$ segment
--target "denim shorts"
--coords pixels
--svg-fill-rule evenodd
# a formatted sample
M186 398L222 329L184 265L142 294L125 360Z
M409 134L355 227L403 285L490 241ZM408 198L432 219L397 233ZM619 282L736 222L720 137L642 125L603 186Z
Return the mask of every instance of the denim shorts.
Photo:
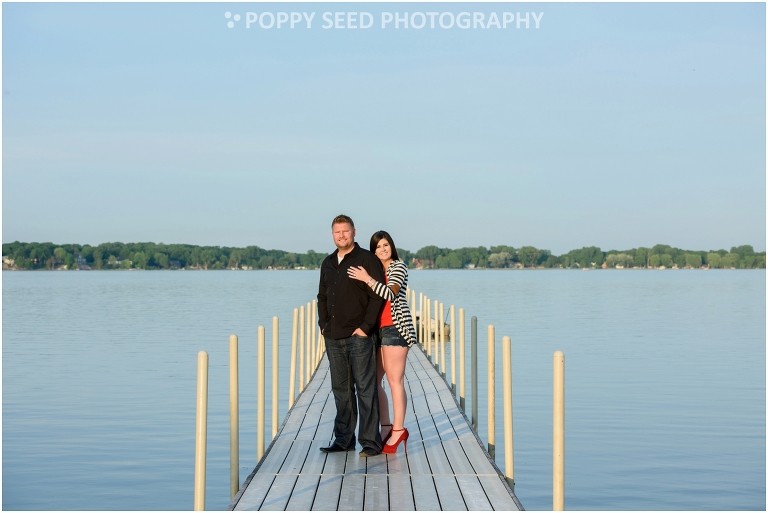
M409 347L407 342L399 332L396 326L386 326L379 329L378 346L393 346L409 348Z

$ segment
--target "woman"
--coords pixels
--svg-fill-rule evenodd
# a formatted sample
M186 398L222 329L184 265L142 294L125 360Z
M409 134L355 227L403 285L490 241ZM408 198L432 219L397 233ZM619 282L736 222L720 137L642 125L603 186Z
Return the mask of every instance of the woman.
M404 387L404 378L405 364L408 350L416 341L416 334L408 305L406 292L408 271L406 264L398 259L396 247L390 235L384 231L378 231L371 238L370 249L380 260L385 270L385 283L378 282L370 277L363 267L350 267L348 271L350 277L364 282L377 294L387 300L379 319L380 332L379 342L380 346L377 355L377 377L381 427L391 427L387 434L382 433L384 442L383 453L394 454L401 442L405 442L409 435L407 429L403 426L407 402L407 397ZM390 422L387 396L380 384L385 373L392 393L394 420Z

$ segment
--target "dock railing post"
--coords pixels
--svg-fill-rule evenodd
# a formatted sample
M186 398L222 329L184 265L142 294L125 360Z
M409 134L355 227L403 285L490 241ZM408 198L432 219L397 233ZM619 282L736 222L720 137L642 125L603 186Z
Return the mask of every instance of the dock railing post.
M426 321L425 330L425 342L427 351L427 355L430 363L435 364L432 360L432 353L431 330L431 300L427 297L425 297L426 309L425 316L425 323Z
M317 329L317 301L315 298L312 302L311 330L312 332L312 350L313 374L315 370L317 365L317 348L318 344Z
M496 458L495 445L495 327L492 325L488 325L487 332L488 355L487 386L487 390L488 442L488 452L495 462ZM506 388L504 392L506 395Z
M460 379L459 385L460 405L462 412L466 413L465 402L466 402L465 387L465 312L463 308L459 308L459 353L460 357L459 372Z
M229 356L230 378L230 493L230 500L233 498L239 489L239 400L238 367L238 336L233 334L229 338Z
M193 509L196 511L205 511L206 463L207 437L207 413L208 391L208 353L201 350L198 354L197 377L196 422L195 472L194 491L194 500Z
M419 296L419 304L418 317L419 315L418 324L418 329L419 343L423 351L424 341L424 295L420 291Z
M444 305L443 303L440 303L439 308L439 315L440 319L439 323L440 337L440 354L441 356L440 369L442 377L445 378L446 376L446 367L445 344L445 338Z
M293 314L292 331L292 338L289 383L288 406L289 410L293 405L296 396L295 391L297 344L298 330L298 308L294 308Z
M439 304L437 300L434 300L434 318L435 324L434 347L434 361L433 363L435 368L440 372L440 359L439 334L438 336L439 328Z
M560 511L564 510L564 354L560 351L554 352L553 365L553 511Z
M472 427L477 433L478 427L478 378L477 345L477 316L471 316L471 355L472 365L471 369L472 391Z
M451 352L451 390L454 397L456 393L456 348L457 350L456 338L455 306L451 305L449 310L450 312L450 330Z
M279 334L279 318L275 315L272 320L272 407L272 439L274 439L277 433L279 425L278 423L279 415Z
M512 367L511 338L505 335L502 339L503 376L504 426L505 478L510 487L514 492L514 456L513 433L512 386Z
M257 339L258 367L257 371L258 375L257 406L257 462L260 461L264 453L265 417L265 330L264 326L259 326Z
M307 381L305 381L305 386L309 384L309 379L312 375L312 327L310 326L312 323L312 302L308 302L307 305L307 360L307 364L306 371Z
M299 393L303 392L304 387L305 345L305 308L303 304L299 310L299 382Z

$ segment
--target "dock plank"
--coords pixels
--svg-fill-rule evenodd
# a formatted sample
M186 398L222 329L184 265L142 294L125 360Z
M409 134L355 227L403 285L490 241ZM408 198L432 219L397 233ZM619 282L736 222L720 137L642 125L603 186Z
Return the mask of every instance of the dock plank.
M256 474L250 482L237 504L236 510L243 510L248 511L259 510L275 478L275 474Z
M278 473L281 474L298 474L301 470L307 457L311 442L307 440L293 440L292 446L287 455L285 460Z
M474 470L462 447L460 440L446 440L442 442L443 448L454 474L461 475L475 475Z
M359 474L345 474L343 477L338 507L338 511L362 511L364 506L365 480L366 476L361 473Z
M333 475L325 474L321 476L312 510L319 511L335 511L338 509L340 493L343 476L342 474Z
M286 439L278 438L272 446L268 454L264 458L259 469L259 474L276 474L284 462L286 457L292 446L292 439Z
M301 474L299 475L292 493L285 509L293 511L309 511L312 507L318 487L319 482L321 475Z
M410 474L410 470L408 466L408 462L406 450L398 450L398 453L386 455L388 471L389 475L406 474ZM406 445L405 449L407 449L407 441Z
M484 489L477 476L471 475L457 475L456 477L462 496L469 511L486 511L493 510L492 506L487 497Z
M411 475L413 495L415 505L415 509L421 511L440 511L441 509L437 494L434 481L432 475Z
M494 510L501 511L514 511L520 509L515 501L509 493L505 485L499 476L479 476L479 479L491 503Z
M325 446L327 442L324 442L317 440L311 442L304 464L301 470L301 474L322 474L328 457L329 455L321 451L320 448Z
M395 511L413 511L415 508L413 493L411 482L411 476L407 473L396 472L389 475L389 494L390 510Z
M441 505L441 509L455 511L463 511L467 510L459 487L455 477L451 475L434 475L434 480L438 495Z
M386 511L390 510L389 503L388 479L386 474L369 474L366 477L365 487L364 508L367 512L368 510L381 511Z
M260 510L271 511L277 511L284 510L289 500L298 476L296 475L282 475L278 474L275 478L263 503Z

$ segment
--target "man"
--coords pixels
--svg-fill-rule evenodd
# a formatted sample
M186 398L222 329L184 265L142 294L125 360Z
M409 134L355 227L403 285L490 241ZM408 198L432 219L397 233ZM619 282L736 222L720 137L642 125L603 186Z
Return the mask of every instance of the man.
M360 424L358 439L362 447L360 456L367 457L381 454L382 442L379 430L379 412L376 376L375 340L372 336L377 326L378 317L385 301L363 282L349 278L347 270L350 266L363 266L371 277L380 282L385 281L383 268L377 257L359 246L354 240L356 233L352 219L344 215L339 215L332 221L332 234L337 250L325 258L321 266L318 300L318 319L325 341L329 361L332 387L337 412L334 427L334 442L328 447L320 448L325 453L355 450L356 443L355 431L359 409Z

